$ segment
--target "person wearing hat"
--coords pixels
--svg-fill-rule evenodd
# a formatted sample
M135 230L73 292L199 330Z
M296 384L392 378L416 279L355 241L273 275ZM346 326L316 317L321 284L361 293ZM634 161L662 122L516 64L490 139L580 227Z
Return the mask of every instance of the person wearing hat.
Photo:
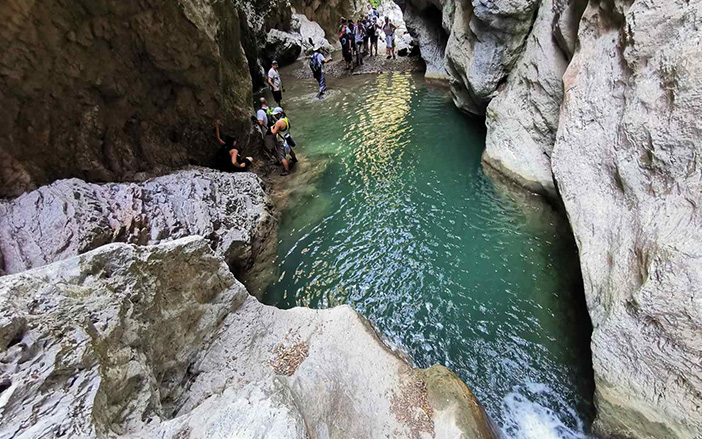
M270 87L273 94L274 99L278 105L281 105L282 99L282 84L280 76L278 69L278 62L273 59L271 68L268 72L268 76L267 81Z
M290 133L290 121L286 116L282 108L277 107L271 112L276 121L271 130L272 134L276 136L277 146L277 155L282 164L284 169L281 175L285 176L289 174L289 163L286 157L289 155L294 163L298 161L293 148L295 144Z
M323 65L331 61L331 58L327 58L321 53L321 49L318 45L314 45L312 38L307 39L312 46L313 44L313 52L310 59L310 68L315 79L319 84L319 93L317 94L317 98L321 99L326 90L326 82L323 69Z

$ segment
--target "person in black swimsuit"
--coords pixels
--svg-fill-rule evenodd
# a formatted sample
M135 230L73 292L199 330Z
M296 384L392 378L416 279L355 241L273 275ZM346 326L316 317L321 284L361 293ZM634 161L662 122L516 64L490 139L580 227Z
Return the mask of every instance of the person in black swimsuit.
M220 121L217 121L216 126L216 136L220 146L215 162L215 167L219 170L227 172L236 172L245 171L253 164L253 157L243 157L240 153L237 139L235 137L227 135L222 139L220 135Z

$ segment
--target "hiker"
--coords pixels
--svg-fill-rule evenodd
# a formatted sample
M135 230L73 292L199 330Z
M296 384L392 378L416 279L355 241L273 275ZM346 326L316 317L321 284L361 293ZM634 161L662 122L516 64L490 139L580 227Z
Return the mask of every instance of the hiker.
M279 160L282 162L284 170L280 175L285 176L290 173L289 166L289 161L286 159L289 154L294 164L298 161L293 148L295 143L290 134L291 125L282 108L276 107L272 112L273 116L277 119L271 130L272 134L276 136L277 150Z
M355 33L356 25L355 25L353 20L349 18L348 23L347 30L349 38L351 43L352 57L356 55Z
M266 154L270 158L275 157L276 149L275 138L270 129L275 119L272 114L272 110L267 106L267 101L263 96L260 99L261 108L257 112L256 119L264 141L264 146Z
M319 91L316 98L321 99L324 94L326 90L326 82L323 69L324 64L330 62L333 58L325 58L320 51L321 50L319 47L315 47L312 55L310 61L310 68L314 77L317 81L319 85ZM310 44L312 44L312 40L310 37L309 40Z
M382 28L385 34L386 44L386 59L396 59L395 52L394 36L396 27L390 20L386 15L385 20L385 24Z
M220 148L217 154L216 161L216 165L217 169L227 172L236 172L245 171L253 162L253 157L243 157L240 153L237 139L235 137L228 135L222 140L220 133L220 128L221 122L217 119L216 126L216 135L217 139L220 144Z
M366 33L368 37L369 43L369 50L370 56L373 56L373 48L375 48L375 56L379 55L378 54L378 46L377 21L374 16L372 19L370 19L366 27Z
M370 19L366 18L362 21L363 33L364 31L363 46L363 56L368 55L369 49L369 36L368 32L369 24L369 20Z
M349 37L348 29L348 25L345 19L342 19L342 24L340 29L339 38L340 43L342 47L342 54L346 64L346 70L350 69L353 70L353 59L351 46L352 46L351 40Z
M283 92L282 84L280 76L278 69L278 62L273 59L271 67L268 73L267 81L270 87L273 94L274 99L279 106L282 100L282 90Z
M365 34L365 29L363 25L359 22L355 27L354 34L355 39L356 55L356 65L358 66L363 65L363 49Z

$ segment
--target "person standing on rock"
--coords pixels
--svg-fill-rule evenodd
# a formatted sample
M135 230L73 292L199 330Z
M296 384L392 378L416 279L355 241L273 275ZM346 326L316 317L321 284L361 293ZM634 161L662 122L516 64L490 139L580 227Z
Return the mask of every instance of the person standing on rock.
M290 173L287 157L289 154L294 164L298 161L293 148L295 144L290 133L290 122L283 111L281 107L277 107L271 112L277 120L271 129L272 134L276 136L277 150L278 157L283 166L284 170L280 175L285 176Z
M360 21L354 28L354 35L356 52L356 65L359 66L363 65L363 50L365 34L365 28Z
M267 105L267 101L263 96L260 99L261 108L257 112L257 122L263 138L265 151L269 157L275 157L276 151L275 138L271 132L270 126L273 124L274 120L271 109Z
M310 68L314 77L317 81L319 85L319 91L317 95L318 100L322 98L326 90L326 82L323 69L324 64L328 63L333 59L329 58L325 58L323 54L322 56L321 50L318 46L316 46L310 60ZM311 45L313 43L311 37L309 41Z
M377 28L378 28L376 19L373 16L368 22L366 28L366 32L368 36L369 42L369 50L370 56L374 56L373 53L373 48L375 48L375 56L379 55L378 54L378 39Z
M215 166L219 170L227 172L236 172L245 171L253 162L253 157L243 157L240 153L237 139L235 137L227 135L222 139L220 135L220 128L221 122L217 119L216 126L216 136L220 146L220 148L217 154Z
M343 19L339 35L339 39L342 49L342 54L346 64L346 70L351 69L352 71L354 67L353 65L352 44L352 40L349 36L347 21Z
M278 62L273 59L271 68L268 72L268 76L267 81L270 87L273 94L274 99L278 105L281 105L282 99L282 83L278 69Z
M396 27L390 20L386 15L385 20L385 24L382 28L385 34L386 46L386 59L396 59L395 52L394 36Z

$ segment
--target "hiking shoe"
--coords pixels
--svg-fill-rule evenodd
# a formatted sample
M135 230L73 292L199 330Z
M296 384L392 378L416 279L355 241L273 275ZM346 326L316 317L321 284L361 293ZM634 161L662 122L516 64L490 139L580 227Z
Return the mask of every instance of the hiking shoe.
M290 174L290 171L286 170L285 170L279 175L284 176L286 176Z
M396 59L396 57L394 54L392 58L395 59Z
M389 55L385 58L388 60L391 59L391 55Z

